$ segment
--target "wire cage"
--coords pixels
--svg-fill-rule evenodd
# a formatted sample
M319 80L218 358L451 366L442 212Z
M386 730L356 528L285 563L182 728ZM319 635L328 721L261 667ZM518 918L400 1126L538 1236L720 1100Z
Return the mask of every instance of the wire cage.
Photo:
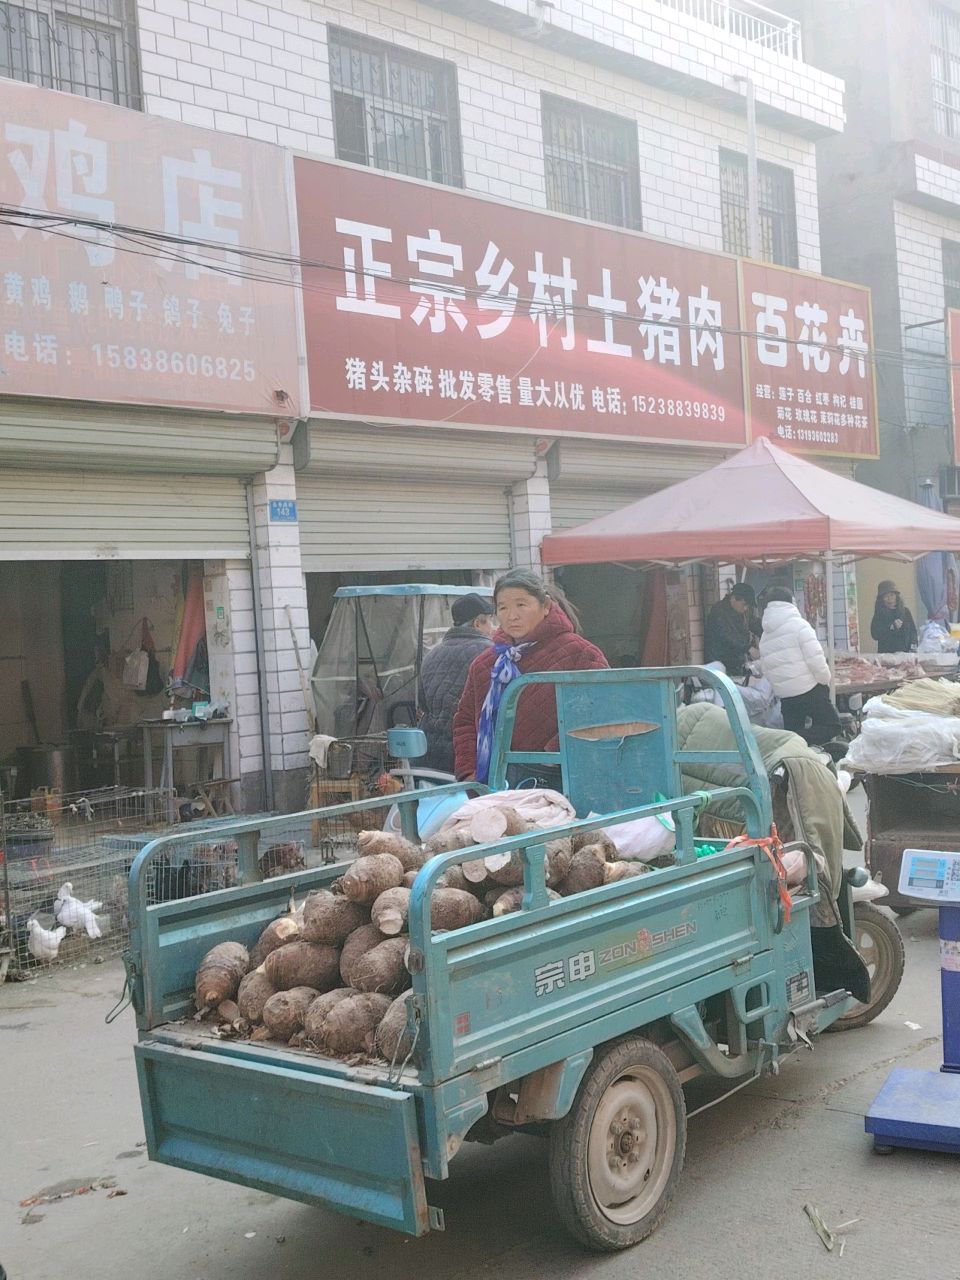
M398 762L389 754L385 734L349 737L338 739L329 746L326 767L322 768L315 763L307 790L306 803L309 808L318 808L372 798L382 793L385 806L351 814L314 819L311 824L310 847L321 849L329 862L342 855L342 846L354 844L356 835L360 830L383 827L390 805L390 791L400 788L388 775Z
M65 794L41 789L27 798L0 802L0 972L23 975L41 971L52 964L77 962L122 952L128 937L127 878L132 861L144 844L163 829L169 829L170 793L163 791L115 787Z

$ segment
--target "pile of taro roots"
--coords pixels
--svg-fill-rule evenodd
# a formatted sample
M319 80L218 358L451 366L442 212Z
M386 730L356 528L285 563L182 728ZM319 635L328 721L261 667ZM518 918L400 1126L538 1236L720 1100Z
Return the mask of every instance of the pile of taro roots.
M358 835L358 857L328 889L310 893L300 908L291 900L289 912L268 924L251 950L234 941L219 943L203 959L196 974L195 997L198 1018L212 1017L220 1035L287 1044L346 1059L378 1057L393 1063L415 1060L415 1033L408 1015L409 987L407 923L412 885L420 868L434 856L479 844L486 844L533 829L507 806L483 810L465 827L435 835L420 846L392 833L366 830ZM454 930L520 909L523 893L523 861L517 852L472 860L449 868L440 876L431 898L431 927L434 932ZM644 863L619 861L615 845L600 831L549 841L548 832L538 833L546 838L545 872L549 898L556 899L650 871Z

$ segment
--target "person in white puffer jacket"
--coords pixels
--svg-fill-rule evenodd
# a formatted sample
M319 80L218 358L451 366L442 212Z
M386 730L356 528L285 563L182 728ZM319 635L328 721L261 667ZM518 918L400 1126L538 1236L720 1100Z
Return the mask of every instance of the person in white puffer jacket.
M809 745L822 745L837 737L841 730L841 722L829 695L831 673L821 645L811 625L802 617L789 590L774 587L768 592L759 647L761 669L780 699L785 728L802 736Z

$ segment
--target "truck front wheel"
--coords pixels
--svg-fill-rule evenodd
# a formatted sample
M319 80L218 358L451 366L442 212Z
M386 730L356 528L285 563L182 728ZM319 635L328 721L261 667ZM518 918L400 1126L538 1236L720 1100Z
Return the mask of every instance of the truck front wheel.
M656 1228L670 1203L682 1172L686 1135L686 1110L679 1078L669 1059L656 1045L639 1036L627 1036L599 1049L586 1073L569 1114L552 1125L550 1135L550 1175L553 1198L564 1224L579 1241L596 1250L617 1251L642 1241Z

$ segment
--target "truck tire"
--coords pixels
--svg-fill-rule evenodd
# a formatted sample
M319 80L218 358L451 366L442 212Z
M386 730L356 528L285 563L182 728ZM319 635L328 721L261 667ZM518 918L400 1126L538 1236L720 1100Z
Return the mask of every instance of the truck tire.
M650 1235L665 1214L681 1176L686 1142L686 1109L679 1077L667 1056L649 1040L631 1035L612 1042L598 1051L584 1077L569 1113L551 1126L549 1162L552 1197L565 1226L582 1243L598 1251L616 1251L632 1246Z
M904 972L905 954L903 941L896 922L884 910L869 902L861 902L854 904L855 944L870 973L871 997L868 1003L858 1003L846 1014L833 1023L829 1029L839 1031L855 1029L865 1026L878 1016L889 1004L898 990Z

